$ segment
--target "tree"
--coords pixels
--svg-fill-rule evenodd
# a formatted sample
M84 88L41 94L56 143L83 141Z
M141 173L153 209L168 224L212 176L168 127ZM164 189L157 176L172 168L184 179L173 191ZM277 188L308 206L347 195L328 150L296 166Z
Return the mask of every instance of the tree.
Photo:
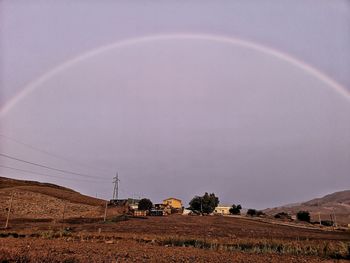
M207 192L202 196L196 196L191 200L189 204L190 206L190 210L195 211L201 212L203 215L203 213L208 214L212 213L219 203L219 198L215 196L215 194L214 193L208 194Z
M231 208L229 210L230 213L234 215L239 215L240 213L240 211L242 208L240 204L236 206L234 203Z
M301 221L310 222L310 213L307 211L299 211L297 214L297 219Z
M138 209L141 210L147 211L151 210L151 209L153 206L153 204L150 199L144 198L140 200L138 204Z
M284 212L280 212L276 214L273 216L277 219L290 220L292 219L290 215L288 213Z
M326 226L333 226L334 224L335 223L331 220L321 220L321 225Z

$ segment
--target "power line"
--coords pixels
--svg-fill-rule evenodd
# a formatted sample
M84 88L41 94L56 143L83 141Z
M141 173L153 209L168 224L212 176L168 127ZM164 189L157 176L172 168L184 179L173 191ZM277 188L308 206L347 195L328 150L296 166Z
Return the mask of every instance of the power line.
M74 172L62 169L52 167L42 164L40 164L24 160L16 157L10 156L6 154L2 153L0 153L0 157L1 156L14 160L29 164L44 168L57 171L60 172L69 174L76 175L84 177L95 178L100 178L96 176L93 176L85 174Z
M67 180L78 181L87 181L85 180L87 179L77 179L64 177L51 175L35 172L28 170L18 168L2 165L0 163L0 167L13 170L29 173L43 176L55 178L59 178ZM99 181L88 179L87 180L89 181L97 182Z
M75 161L74 162L71 160L61 156L47 151L31 145L27 143L25 143L19 140L3 134L0 134L0 136L4 138L12 141L16 143L24 146L31 149L45 154L49 156L51 156L57 159L60 159L67 162L72 163L75 165L79 165L79 166L91 169L99 170L103 170L107 171L105 169L94 167Z

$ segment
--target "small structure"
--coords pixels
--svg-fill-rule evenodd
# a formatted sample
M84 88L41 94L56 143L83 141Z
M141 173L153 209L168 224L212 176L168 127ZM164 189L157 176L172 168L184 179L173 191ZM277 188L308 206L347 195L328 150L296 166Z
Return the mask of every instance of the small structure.
M164 210L166 207L167 206L162 203L156 203L158 204L154 204L154 208L160 210Z
M137 210L138 208L138 204L129 204L129 209L132 210Z
M140 217L148 216L147 215L147 211L141 210L134 210L133 212L133 216Z
M223 215L229 215L230 213L229 211L232 206L225 205L221 205L219 204L214 210L214 214Z
M172 212L171 207L168 205L166 205L162 203L157 203L159 204L154 204L154 209L158 210L162 210L164 215L170 215Z
M184 208L182 212L182 215L188 215L192 213L192 210Z
M129 204L138 204L140 200L141 199L129 198L127 199Z
M160 209L151 209L149 215L152 216L161 216L165 215L165 214L164 210Z
M126 199L128 200L128 203L129 209L133 211L138 209L138 204L140 200L138 199L130 198Z
M128 199L111 199L109 203L112 205L117 206L126 206L128 203Z

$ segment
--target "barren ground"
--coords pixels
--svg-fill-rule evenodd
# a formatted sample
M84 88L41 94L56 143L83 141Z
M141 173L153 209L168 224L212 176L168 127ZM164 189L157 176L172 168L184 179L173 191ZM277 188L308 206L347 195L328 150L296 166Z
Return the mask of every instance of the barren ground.
M213 216L187 216L176 215L164 217L132 218L127 220L123 217L117 218L116 222L109 221L104 223L97 219L69 219L64 223L58 223L48 220L35 221L27 219L12 220L10 229L0 231L1 236L0 241L0 260L9 260L15 262L159 262L332 262L339 258L344 262L349 255L350 243L350 232L342 231L327 231L316 229L309 229L277 225L244 218ZM1 219L0 224L5 222Z
M336 260L344 261L350 259L350 230L339 231L328 228L320 229L316 226L299 223L295 226L281 225L292 223L265 219L252 219L244 217L203 216L185 216L177 215L161 217L133 218L121 215L126 208L109 208L107 222L103 222L104 208L105 201L80 194L70 189L54 185L29 181L16 180L0 177L0 227L4 226L11 195L13 197L9 229L0 229L0 262L193 262L332 262ZM65 210L65 221L61 220Z

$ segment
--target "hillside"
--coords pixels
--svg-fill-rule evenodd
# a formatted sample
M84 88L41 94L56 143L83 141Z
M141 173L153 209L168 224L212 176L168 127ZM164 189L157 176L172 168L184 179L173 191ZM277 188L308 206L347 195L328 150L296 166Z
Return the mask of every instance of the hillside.
M11 215L12 218L43 218L58 219L62 217L63 210L66 205L65 213L65 217L94 217L101 216L103 213L104 200L99 199L83 195L71 189L52 184L32 181L18 180L2 177L0 177L0 218L5 218L11 195L13 195L13 207Z
M280 212L286 212L292 215L296 215L297 211L304 210L309 211L313 220L318 222L319 218L318 214L319 212L322 220L331 220L330 215L334 212L336 216L337 223L344 225L350 224L350 190L346 190L344 191L336 192L325 196L320 198L316 198L308 201L296 204L287 205L274 208L269 208L263 211L268 214L273 215Z

